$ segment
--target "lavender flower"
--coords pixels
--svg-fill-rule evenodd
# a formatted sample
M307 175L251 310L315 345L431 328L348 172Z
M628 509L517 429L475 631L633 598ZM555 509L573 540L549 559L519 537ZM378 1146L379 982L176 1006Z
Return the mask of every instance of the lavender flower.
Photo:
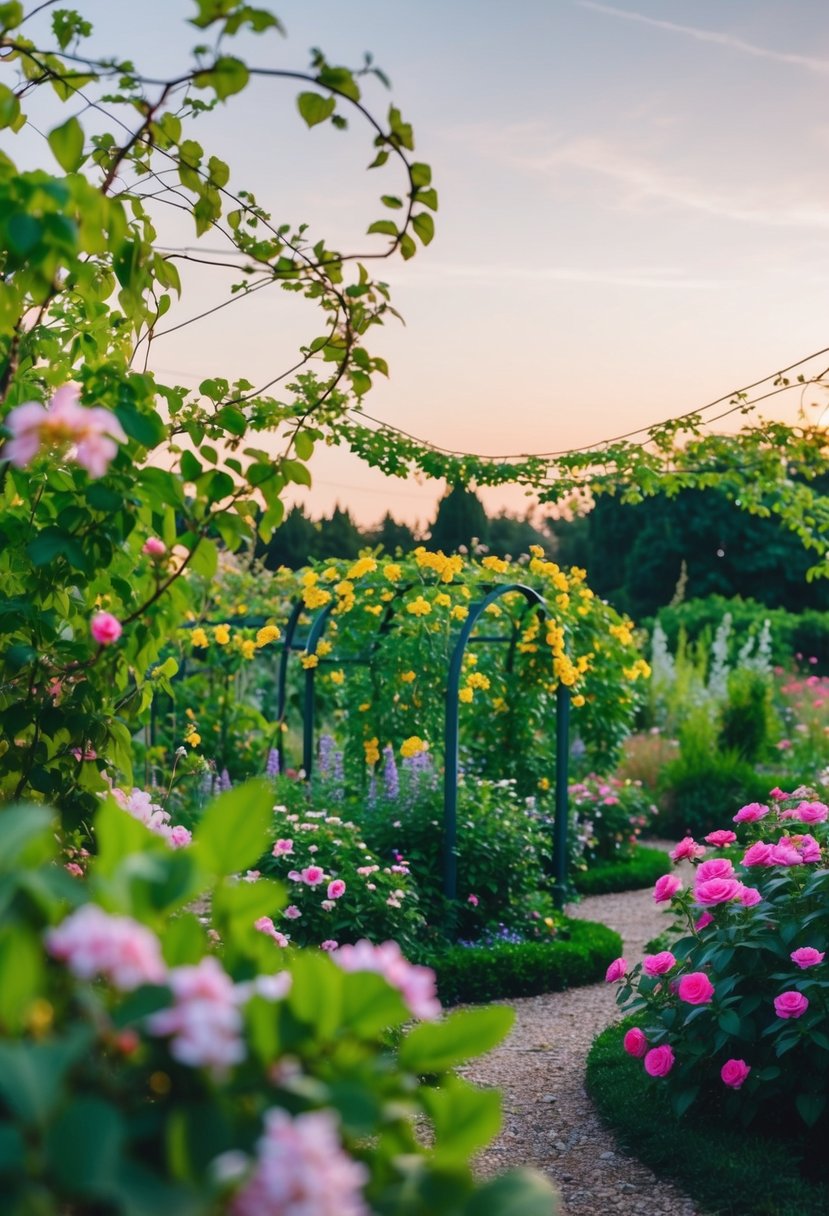
M232 781L229 775L227 768L224 768L220 775L218 783L218 788L220 792L226 792L232 789Z
M387 745L383 750L384 763L383 774L384 791L387 798L392 801L396 800L399 794L399 776L393 746Z
M279 753L276 748L271 748L268 754L266 769L266 775L272 778L280 775L280 764Z
M318 765L320 777L325 778L329 776L334 756L335 748L335 741L330 734L326 733L320 736L318 751L319 763Z

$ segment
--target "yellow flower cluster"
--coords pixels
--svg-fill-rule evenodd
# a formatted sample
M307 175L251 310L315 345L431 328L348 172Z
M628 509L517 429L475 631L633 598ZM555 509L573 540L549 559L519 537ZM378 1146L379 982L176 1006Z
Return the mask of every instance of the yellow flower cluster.
M495 556L488 556L483 558L481 563L482 567L495 573L506 573L509 569L509 562Z
M458 695L460 701L464 703L471 703L474 697L474 693L472 687L464 687L459 690Z
M412 669L401 674L400 678L402 682L407 683L413 682L416 678L416 674Z
M319 663L319 656L316 654L305 654L301 656L300 661L303 669L312 669L317 667Z
M415 756L428 749L428 743L418 736L414 735L403 741L400 748L401 755L405 758L409 758Z
M488 677L482 673L474 671L466 677L466 685L471 688L476 689L486 690L490 688L490 681Z
M400 565L396 563L387 563L383 569L383 574L386 579L394 584L402 578L402 570Z
M204 629L200 627L197 627L192 630L190 634L192 645L197 648L206 648L209 644L209 639Z
M460 574L463 569L463 558L457 554L449 556L440 551L434 553L427 551L424 547L420 546L414 550L414 558L419 568L431 570L438 574L442 582L451 583L456 575Z
M230 642L231 634L230 626L227 624L219 624L214 629L214 639L217 644L222 645L226 645Z
M347 575L347 579L356 579L376 571L378 567L377 561L373 557L365 556L358 559L349 569Z
M201 742L201 737L195 722L193 720L187 724L184 737L185 743L194 748L198 747Z
M632 666L623 668L623 674L629 680L634 681L640 677L646 679L650 677L651 673L650 665L643 658L639 658L634 662Z
M379 740L377 736L365 741L363 745L365 754L366 763L371 766L375 765L380 760Z
M266 625L258 630L256 636L256 643L258 647L263 647L277 640L280 635L279 629L273 625Z
M308 585L303 592L303 600L307 608L312 609L323 607L331 601L332 597L330 591L315 585Z
M345 680L345 673L340 669L331 670L330 676L332 683L339 686L344 684Z
M611 625L609 628L609 633L620 642L624 645L628 646L633 644L633 637L631 631L631 623L625 621L618 625Z
M420 594L416 599L406 605L406 611L411 615L420 617L428 615L431 611L431 606L427 600Z

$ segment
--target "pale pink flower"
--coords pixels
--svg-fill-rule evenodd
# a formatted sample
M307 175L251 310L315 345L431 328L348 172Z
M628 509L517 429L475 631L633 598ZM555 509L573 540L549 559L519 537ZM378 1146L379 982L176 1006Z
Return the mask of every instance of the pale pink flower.
M706 851L704 847L696 842L691 836L687 836L681 840L669 854L672 861L677 862L683 859L693 860L704 855Z
M411 964L405 959L397 942L389 941L376 946L364 939L353 945L342 945L331 957L346 972L370 971L381 974L391 986L397 988L414 1016L423 1019L431 1019L439 1016L441 1007L436 995L436 979L434 971L430 968Z
M660 877L656 882L654 887L653 896L654 902L668 902L682 887L682 881L674 875L667 874Z
M299 882L303 881L302 875L299 871L295 870L290 870L288 873L288 878L292 881Z
M346 885L344 881L340 879L336 879L328 884L327 891L328 900L335 900L340 898L346 891Z
M704 838L708 843L715 847L725 847L735 842L737 838L735 832L728 830L718 830L708 834Z
M812 802L802 801L797 808L784 811L779 815L780 819L794 819L800 822L809 824L823 822L829 817L829 808L826 804L816 801Z
M648 1049L648 1041L645 1035L641 1029L637 1027L632 1027L626 1033L623 1040L623 1048L628 1054L637 1058L643 1058Z
M694 889L694 899L696 903L705 906L712 906L740 898L743 888L739 881L729 878L714 878L697 884Z
M320 944L320 949L321 949L327 952L332 952L338 949L338 943L332 939L327 939Z
M642 967L645 974L652 978L664 974L673 968L676 964L676 957L669 951L663 951L653 955L644 955Z
M253 980L236 984L234 990L234 999L237 1004L245 1004L256 995L273 1002L283 999L288 995L292 986L292 974L286 970L270 975L258 975Z
M289 938L277 930L272 919L266 915L257 919L254 924L254 928L272 938L279 947L284 948L289 945Z
M793 1018L798 1018L804 1014L809 1006L809 1001L803 994L796 990L787 990L774 999L774 1006L777 1016L782 1019Z
M86 408L79 405L80 387L74 384L65 384L55 392L47 407L35 402L26 402L9 412L4 422L12 437L4 444L2 455L17 467L26 467L42 449L72 445L69 455L93 477L102 477L118 449L118 442L127 442L127 437L117 418L107 410L99 407Z
M184 847L190 844L192 840L192 834L188 829L181 825L175 825L170 830L168 838L170 845L174 848Z
M675 1062L675 1054L669 1045L663 1045L658 1047L650 1049L644 1056L644 1069L651 1077L664 1077L671 1071Z
M94 640L102 646L111 645L119 639L124 629L120 622L113 614L106 612L99 612L92 617L90 623L90 632Z
M231 1216L369 1216L369 1211L363 1199L362 1188L370 1179L367 1167L348 1156L342 1148L333 1114L326 1110L307 1112L293 1117L281 1109L273 1108L265 1114L265 1132L258 1142L256 1164L253 1174L231 1201Z
M826 953L819 951L815 948L811 947L801 947L792 952L790 955L791 960L801 969L806 969L818 965L823 962Z
M734 874L733 864L725 858L714 858L701 864L696 871L695 880L697 884L717 878L731 878Z
M81 866L75 862L69 862L64 864L64 869L74 877L84 877L84 872Z
M174 997L174 1006L151 1015L146 1022L151 1034L171 1037L170 1054L179 1062L194 1067L206 1067L219 1074L245 1058L246 1050L242 1036L243 1021L234 984L215 957L207 956L196 965L173 968L169 973L168 982Z
M158 939L149 929L130 918L110 915L97 905L89 903L72 913L58 926L47 931L45 937L47 951L55 958L64 963L73 975L85 981L101 976L121 991L130 991L144 984L163 984L167 974Z
M618 957L608 966L605 977L605 982L610 983L620 980L625 974L627 970L627 961L622 957Z
M336 906L336 902L332 899L326 899L321 901L321 905L322 909L328 912L332 911Z
M467 899L467 901L471 906L476 907L479 905L479 900L478 896L474 894L470 894Z
M755 802L743 806L733 817L733 822L754 822L764 817L769 814L769 807Z
M694 972L681 976L677 989L680 1000L693 1005L700 1005L710 1003L714 994L714 988L705 972Z
M143 554L155 558L161 557L166 554L167 550L165 543L158 537L151 536L145 542L141 550Z
M273 846L272 853L274 856L287 855L293 852L293 839L278 839Z
M721 1078L725 1085L736 1090L741 1088L751 1071L751 1067L746 1062L741 1059L729 1059L722 1067L720 1072Z
M325 878L324 872L322 868L315 865L304 868L301 872L301 878L304 883L309 886L314 887L321 884Z
M299 908L294 905L289 905L285 909L283 914L285 918L292 920L299 919L302 914Z

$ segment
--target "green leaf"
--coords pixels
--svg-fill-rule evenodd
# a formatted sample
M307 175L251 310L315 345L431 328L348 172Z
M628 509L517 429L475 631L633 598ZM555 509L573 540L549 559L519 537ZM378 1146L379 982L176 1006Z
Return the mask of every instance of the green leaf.
M489 1051L505 1037L514 1022L514 1011L509 1007L494 1005L452 1013L441 1022L420 1024L404 1039L400 1049L400 1059L402 1066L420 1074L443 1072L473 1057Z
M413 162L410 166L410 173L412 184L416 188L428 187L431 183L431 169L429 165L421 162Z
M4 32L13 29L20 25L23 20L24 14L23 4L18 0L9 0L9 2L0 4L0 31Z
M222 100L243 90L249 81L250 75L248 68L242 61L234 57L225 56L218 59L211 70L203 75L206 79L205 83L213 87L218 98ZM197 76L194 82L199 87L204 87ZM224 181L216 184L224 185Z
M555 1216L558 1210L557 1197L549 1183L541 1174L529 1169L518 1169L505 1174L478 1189L463 1209L463 1216Z
M410 1019L410 1013L399 991L393 988L381 976L362 972L346 973L343 985L343 1024L360 1037L372 1038L388 1028L399 1026Z
M369 225L367 230L367 234L372 234L377 233L389 235L395 238L398 234L398 229L394 222L390 220L378 220Z
M403 207L403 202L399 197L390 195L381 195L381 202L387 207L391 209L399 209Z
M297 455L301 461L306 461L310 459L313 454L314 448L314 441L310 434L306 431L298 431L294 437L294 444Z
M495 1090L481 1090L458 1077L451 1076L444 1079L440 1088L422 1088L421 1100L434 1125L435 1137L435 1155L443 1160L456 1159L462 1164L477 1150L487 1144L497 1135L502 1123L500 1093Z
M116 1180L125 1128L119 1111L115 1106L99 1098L91 1096L79 1096L66 1107L49 1130L46 1147L51 1169L61 1188L73 1195L109 1197Z
M24 926L14 925L0 937L0 1021L12 1034L19 1033L24 1027L29 1010L42 988L43 982L43 945L37 936Z
M54 816L51 810L41 807L16 805L0 810L0 873L8 873L14 871L33 844L47 856L53 856L55 851L52 832Z
M311 485L311 476L309 470L301 461L287 460L280 461L280 470L286 480L310 487Z
M408 260L414 256L416 252L416 246L414 241L408 233L405 233L401 236L399 248L404 259Z
M155 448L165 437L167 432L163 420L154 412L142 412L129 405L118 405L114 411L128 436L147 448Z
M344 982L344 974L323 952L303 951L294 956L291 965L293 980L288 1000L291 1009L298 1018L314 1029L318 1038L325 1039L338 1035L342 1019L342 1005Z
M208 806L198 826L194 845L208 870L217 875L229 875L248 869L261 857L267 846L269 830L272 826L273 792L269 782L258 780L245 783L221 795Z
M93 1040L93 1030L86 1026L77 1026L65 1038L41 1044L33 1044L21 1041L0 1041L0 1096L8 1108L24 1126L44 1127L60 1099L64 1078L69 1068L87 1053Z
M9 127L14 125L20 115L20 104L18 99L11 89L5 85L0 85L0 129Z
M297 104L300 114L305 121L309 128L322 122L329 118L334 111L337 103L333 97L324 97L314 92L302 92L297 99Z
M48 143L59 165L67 172L74 172L82 165L84 158L83 152L84 140L84 134L81 126L77 118L71 117L59 127L53 129L48 135Z
M194 482L202 475L203 469L201 464L194 454L186 449L181 456L180 462L181 474L185 481Z
M800 1093L795 1096L795 1104L799 1114L808 1127L812 1127L820 1117L826 1107L827 1099L825 1093Z
M725 1033L732 1037L739 1037L741 1032L741 1024L740 1017L734 1009L726 1009L720 1013L717 1020L720 1027Z
M431 188L423 190L419 190L416 197L416 201L434 211L438 211L438 196L435 189Z
M434 222L431 215L427 212L422 212L412 216L412 226L423 244L428 245L434 237Z

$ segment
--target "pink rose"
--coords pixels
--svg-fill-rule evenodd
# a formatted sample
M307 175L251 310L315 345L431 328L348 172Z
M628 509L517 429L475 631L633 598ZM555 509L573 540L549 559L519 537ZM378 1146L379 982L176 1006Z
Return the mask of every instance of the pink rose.
M712 914L706 911L701 914L701 915L694 924L695 931L699 932L713 922L713 918Z
M320 944L320 949L321 949L327 952L332 952L338 949L338 943L332 939L327 939Z
M742 906L747 907L752 907L762 901L762 894L758 889L744 886L739 896L739 901Z
M340 879L336 879L329 883L327 889L327 895L329 900L335 900L339 898L345 893L346 885L344 881Z
M746 805L739 810L733 817L733 822L754 822L764 817L769 814L769 807L755 802Z
M122 626L116 617L107 612L101 612L92 616L90 624L90 632L94 640L101 645L109 645L117 641L122 633Z
M675 862L685 859L692 860L700 856L704 855L705 851L704 847L696 843L692 836L687 836L681 840L669 854L670 858Z
M320 884L324 881L324 872L322 868L318 866L311 866L304 868L301 872L301 879L307 885L314 887Z
M704 906L712 906L730 901L739 897L742 891L742 884L732 878L716 878L699 883L695 886L694 895L695 902Z
M757 841L747 849L742 859L742 864L747 867L754 866L767 866L772 864L772 845L762 841Z
M302 914L299 908L294 905L289 905L285 909L283 914L285 918L293 920L300 918Z
M272 853L273 856L287 855L293 852L293 839L278 839L273 846Z
M803 994L796 990L787 990L774 999L774 1006L777 1016L782 1019L791 1018L798 1018L804 1014L809 1006L809 1001Z
M821 860L821 854L819 842L809 833L800 836L792 837L792 842L801 855L804 863L819 863Z
M698 868L694 879L697 884L714 879L724 879L731 878L734 873L733 863L725 858L716 858L702 863Z
M705 836L705 841L715 847L725 847L735 842L737 838L735 832L728 830L717 830Z
M648 1042L646 1037L642 1030L637 1027L633 1027L626 1032L623 1041L623 1048L628 1054L637 1058L643 1058L648 1049Z
M723 1066L720 1073L721 1078L725 1085L736 1090L741 1088L748 1076L751 1070L750 1066L740 1059L729 1059Z
M714 988L705 972L693 972L680 977L678 988L678 993L680 1000L693 1005L700 1005L710 1003L714 995Z
M779 787L774 787L770 792L769 796L774 800L779 801L787 799L790 796Z
M605 982L614 982L622 978L625 974L627 969L627 965L626 961L623 957L619 957L610 964L606 972Z
M670 1046L664 1045L648 1050L644 1057L644 1069L651 1077L664 1077L672 1070L675 1060L675 1056Z
M477 895L471 893L468 897L467 902L474 907L477 907L479 903L479 899ZM399 870L399 867L392 867L393 870ZM407 870L404 872L408 872Z
M672 969L676 964L676 957L669 951L663 951L653 955L645 955L643 961L643 971L650 977L662 975Z
M770 864L785 866L804 864L804 858L791 841L784 837L777 843L771 847Z
M806 969L818 965L824 960L825 952L821 952L812 947L800 947L789 955L791 959L800 969Z
M153 558L163 556L166 552L166 546L160 538L154 537L149 537L142 547L142 553Z
M181 825L174 825L170 832L169 841L172 847L176 848L185 847L191 843L192 839L192 834L187 828Z
M682 887L682 881L674 875L668 874L660 877L655 884L653 894L653 898L654 902L668 902Z

